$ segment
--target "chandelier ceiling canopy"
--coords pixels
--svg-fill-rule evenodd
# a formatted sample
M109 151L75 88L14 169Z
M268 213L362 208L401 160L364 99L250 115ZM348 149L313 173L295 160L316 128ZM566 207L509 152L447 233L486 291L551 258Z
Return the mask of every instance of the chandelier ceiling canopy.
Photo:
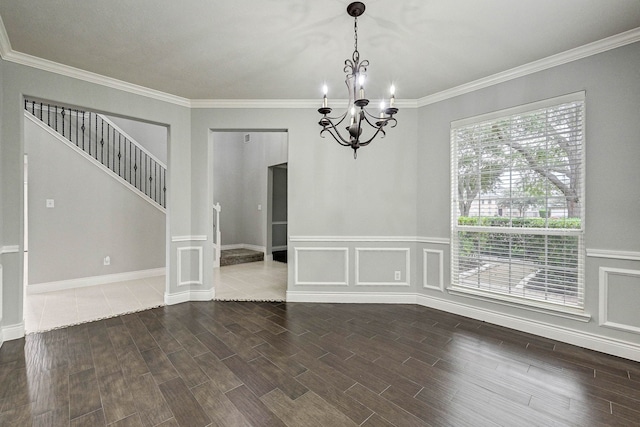
M346 75L345 83L347 87L349 103L345 112L337 116L329 116L332 112L327 96L328 88L324 84L322 106L318 111L322 116L318 124L322 127L320 134L323 138L325 133L330 134L340 145L351 147L354 151L354 158L356 158L358 149L369 144L380 134L383 138L386 134L384 128L388 125L395 128L397 121L393 116L399 111L395 106L395 89L393 84L390 89L390 96L388 105L382 100L378 114L373 114L366 109L370 101L365 95L365 87L367 71L369 60L361 60L358 48L358 17L364 14L365 6L362 2L352 2L347 8L347 13L354 18L354 51L350 59L345 60L344 71ZM342 125L346 130L344 136L339 132Z

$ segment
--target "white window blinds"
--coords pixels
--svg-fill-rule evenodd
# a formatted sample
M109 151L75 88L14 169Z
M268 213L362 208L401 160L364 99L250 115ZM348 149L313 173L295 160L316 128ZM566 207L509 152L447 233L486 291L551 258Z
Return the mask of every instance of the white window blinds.
M451 135L452 151L452 283L454 287L470 288L488 295L505 295L522 299L580 308L584 306L584 244L584 93L579 93L452 123Z

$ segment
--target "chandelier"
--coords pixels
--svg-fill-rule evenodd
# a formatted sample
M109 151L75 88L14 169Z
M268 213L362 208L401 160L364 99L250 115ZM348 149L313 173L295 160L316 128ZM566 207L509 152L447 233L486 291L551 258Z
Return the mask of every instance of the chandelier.
M322 127L320 134L323 138L325 133L329 133L340 145L351 147L354 151L354 159L357 158L357 152L358 148L368 145L380 134L384 137L386 135L384 127L388 125L395 127L398 121L392 116L399 111L395 106L395 89L393 84L390 89L390 97L388 106L382 101L380 105L380 111L378 115L370 113L366 108L370 101L365 96L364 88L369 60L360 60L358 46L357 19L365 12L365 5L361 2L352 2L347 8L347 13L354 18L354 51L351 58L345 61L344 71L346 75L345 83L349 94L349 103L346 111L341 115L333 117L329 116L332 111L328 104L327 93L328 89L325 84L323 88L324 93L322 107L317 110L322 116L318 124ZM348 131L344 137L340 132L339 128L348 118L349 124L344 128ZM371 129L367 132L368 136L363 137L363 128Z

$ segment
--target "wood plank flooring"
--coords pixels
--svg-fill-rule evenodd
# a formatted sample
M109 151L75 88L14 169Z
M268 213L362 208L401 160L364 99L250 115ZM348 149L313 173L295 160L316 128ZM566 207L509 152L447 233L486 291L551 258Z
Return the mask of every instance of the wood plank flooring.
M630 361L415 305L376 305L229 302L195 302L159 308L29 336L5 343L0 350L0 426L367 426L640 426L640 363Z

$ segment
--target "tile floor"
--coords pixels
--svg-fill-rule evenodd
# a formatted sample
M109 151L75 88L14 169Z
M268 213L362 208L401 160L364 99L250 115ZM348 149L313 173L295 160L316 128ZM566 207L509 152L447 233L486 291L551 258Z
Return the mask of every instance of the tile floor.
M25 328L27 333L38 332L112 316L162 305L164 301L165 275L155 277L45 293L27 295L25 305ZM214 271L216 300L285 300L287 281L287 264L270 261L263 261L222 267Z

